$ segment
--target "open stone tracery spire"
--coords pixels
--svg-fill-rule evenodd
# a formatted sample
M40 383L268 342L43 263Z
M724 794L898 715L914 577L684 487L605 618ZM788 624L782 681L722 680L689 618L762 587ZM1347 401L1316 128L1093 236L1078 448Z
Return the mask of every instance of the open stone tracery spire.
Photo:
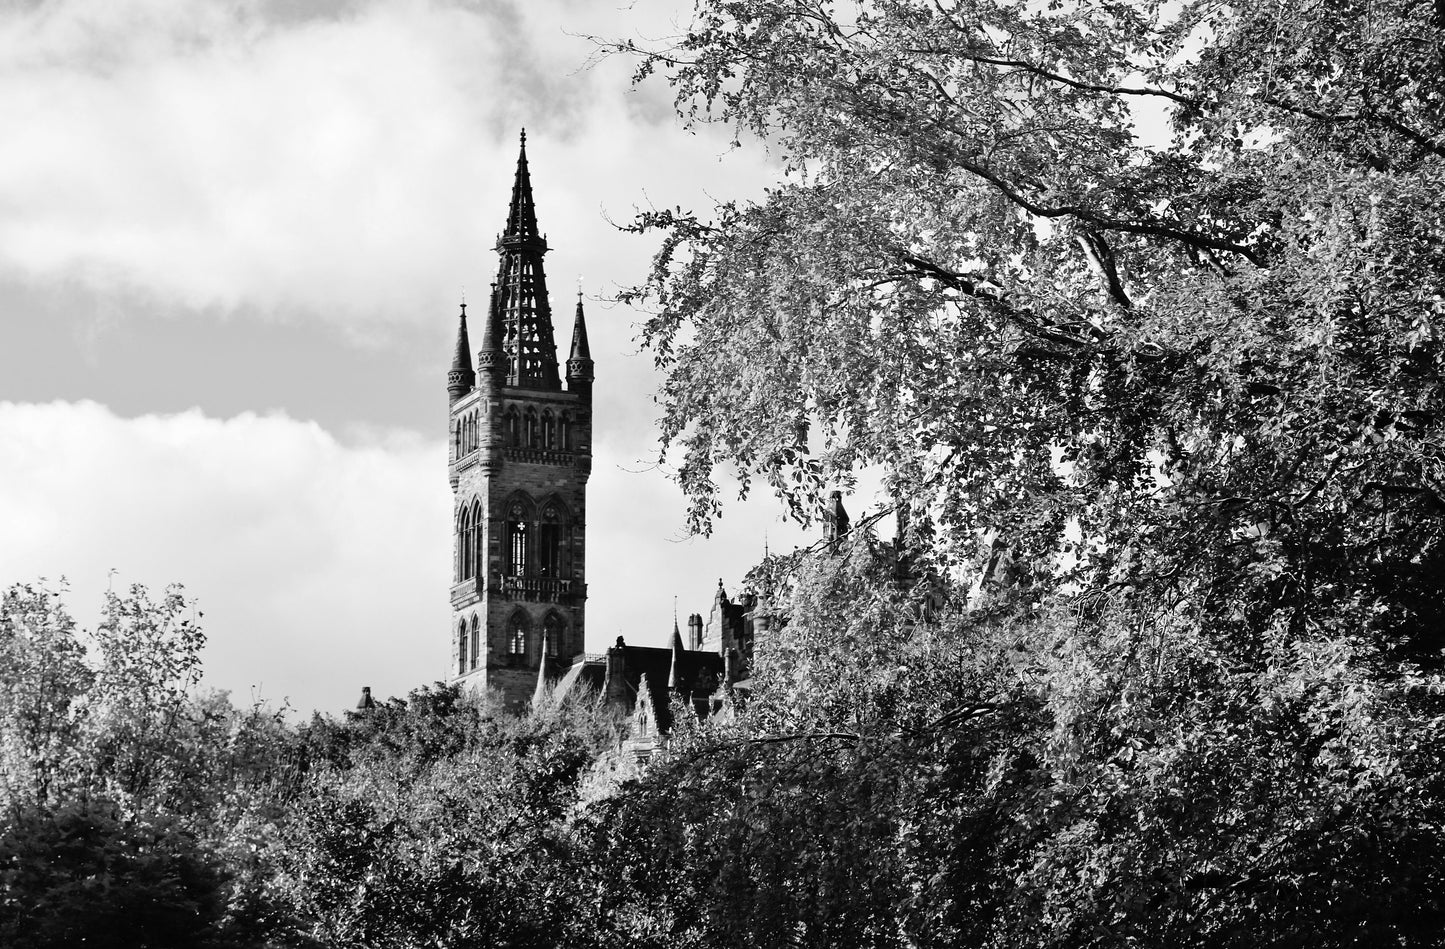
M505 331L502 343L507 368L505 384L520 387L557 390L561 388L543 259L548 248L545 236L539 234L525 147L525 129L521 136L521 144L506 228L498 239L497 250L501 257L496 283Z

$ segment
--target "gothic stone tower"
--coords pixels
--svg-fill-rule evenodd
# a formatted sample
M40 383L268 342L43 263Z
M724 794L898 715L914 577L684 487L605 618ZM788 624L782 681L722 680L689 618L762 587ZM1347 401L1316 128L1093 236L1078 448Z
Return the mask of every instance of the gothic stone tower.
M463 303L455 356L448 378L451 443L448 473L454 494L455 565L451 601L451 680L499 692L508 707L518 707L530 699L544 663L546 675L557 675L583 649L585 597L585 489L591 466L591 391L594 372L579 293L565 389L560 378L543 259L549 247L537 224L523 134L507 222L496 246L501 261L491 293L474 371Z

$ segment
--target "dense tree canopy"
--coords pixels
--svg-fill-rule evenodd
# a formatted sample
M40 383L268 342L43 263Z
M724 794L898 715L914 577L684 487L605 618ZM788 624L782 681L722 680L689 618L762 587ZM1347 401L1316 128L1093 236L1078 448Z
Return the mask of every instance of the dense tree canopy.
M201 633L180 591L111 595L95 631L79 629L53 590L19 585L0 598L0 940L18 945L419 946L1257 947L1436 946L1445 927L1445 576L1441 321L1445 312L1445 7L1412 1L1292 3L700 0L688 31L661 49L617 43L647 77L672 82L684 122L722 121L776 155L781 176L760 201L645 214L635 229L663 235L653 272L631 297L654 307L643 333L664 371L662 431L701 530L719 509L718 467L770 485L800 517L864 469L881 473L891 498L841 537L762 563L749 578L761 604L752 680L704 724L674 708L675 729L644 769L630 758L616 718L586 694L517 717L444 685L356 714L297 723L196 691ZM874 530L892 512L896 538Z
M766 481L801 516L864 468L881 470L903 527L899 548L866 539L768 572L793 582L775 604L790 626L762 667L768 683L733 768L771 776L777 819L792 827L784 792L806 787L809 818L848 814L815 838L855 847L859 821L884 820L843 876L892 927L861 927L877 945L1211 945L1384 943L1433 944L1440 924L1442 580L1445 570L1440 320L1445 316L1444 12L1427 4L832 2L702 2L692 28L665 47L616 46L674 85L685 122L724 122L776 155L782 175L761 201L643 214L635 229L665 237L650 278L629 296L655 309L643 332L665 371L663 433L701 530L718 510L717 467ZM826 893L829 881L810 871L747 904L759 910ZM757 918L753 938L841 943L795 913L793 930ZM703 808L743 837L760 819L736 798ZM863 787L887 790L867 809L838 799ZM857 718L856 741L812 740ZM893 590L901 557L913 588Z
M900 505L935 528L928 551L950 568L1012 565L1005 579L1042 597L1050 589L1145 590L1156 605L1185 598L1224 620L1247 604L1253 628L1306 623L1301 604L1355 619L1399 649L1433 656L1439 641L1442 489L1439 321L1445 308L1441 22L1428 4L1131 3L899 2L848 4L762 0L700 4L695 27L672 47L644 53L639 73L665 72L689 121L725 121L768 142L785 175L760 203L722 205L710 221L681 211L645 214L638 226L667 234L651 280L636 293L658 308L644 332L668 372L663 440L681 450L680 475L700 527L717 506L713 467L725 463L766 479L801 510L863 465L881 465Z

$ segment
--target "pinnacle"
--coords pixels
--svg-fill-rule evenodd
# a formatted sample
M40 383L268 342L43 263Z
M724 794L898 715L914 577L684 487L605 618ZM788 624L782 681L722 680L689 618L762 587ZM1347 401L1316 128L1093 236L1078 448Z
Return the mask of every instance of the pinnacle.
M526 142L526 134L524 129L521 134L521 142L507 224L501 239L516 238L535 238L539 236L529 170L525 148Z

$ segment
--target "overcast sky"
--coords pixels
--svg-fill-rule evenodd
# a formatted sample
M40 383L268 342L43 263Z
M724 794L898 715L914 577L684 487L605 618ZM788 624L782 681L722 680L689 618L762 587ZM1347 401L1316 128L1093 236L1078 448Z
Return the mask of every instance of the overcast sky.
M768 539L775 550L811 539L782 521L771 498L729 507L714 540L685 539L682 495L657 467L651 356L636 349L637 313L605 302L611 292L642 277L656 241L620 234L610 225L648 204L702 208L712 198L757 195L773 172L759 146L729 151L726 133L690 135L676 123L665 84L630 87L627 62L584 67L594 51L585 34L662 37L685 25L691 2L599 2L595 0L303 2L299 0L72 0L5 4L0 19L0 471L0 582L69 577L71 612L93 626L105 585L183 583L205 614L207 681L245 702L256 696L334 712L353 704L363 684L390 696L447 674L451 501L445 470L446 375L462 288L479 300L495 272L494 236L503 226L521 127L526 126L539 221L554 249L546 259L555 310L568 314L576 278L584 280L597 377L595 469L589 487L589 650L623 634L633 643L664 645L674 613L707 612L719 577L733 591Z

